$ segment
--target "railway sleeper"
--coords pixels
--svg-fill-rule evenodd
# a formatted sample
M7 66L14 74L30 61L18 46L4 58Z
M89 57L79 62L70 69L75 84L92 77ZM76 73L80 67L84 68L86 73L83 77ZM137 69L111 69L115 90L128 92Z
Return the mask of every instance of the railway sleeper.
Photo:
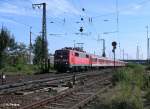
M44 106L44 108L49 109L65 109L67 108L63 108L59 107L61 108L57 107L48 106Z

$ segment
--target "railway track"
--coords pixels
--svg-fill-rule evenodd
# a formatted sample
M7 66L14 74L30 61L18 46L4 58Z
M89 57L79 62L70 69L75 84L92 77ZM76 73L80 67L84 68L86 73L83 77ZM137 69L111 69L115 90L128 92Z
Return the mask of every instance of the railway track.
M44 83L48 82L51 83L49 82L53 83L56 82L54 83L59 83L61 81L65 81L73 79L72 78L72 74L69 74L71 75L57 77L42 79L36 80L24 82L11 84L0 86L0 94L14 93L14 92L22 90L30 89L34 87L39 87L39 86L44 84ZM82 77L86 76L86 74L77 74L77 79Z
M64 75L58 76L54 76L51 78L41 79L30 81L23 82L10 84L0 86L0 95L4 94L13 93L17 91L23 90L27 90L35 87L39 87L45 84L45 83L54 84L52 83L57 83L57 84L61 82L71 81L73 77L73 74L66 74ZM95 72L89 73L85 72L87 73L78 73L76 74L76 78L77 80L84 77L92 75L96 75L100 73ZM102 72L102 73L107 71L108 70L104 70L100 72Z
M26 109L33 109L30 107L25 107L28 106L28 105L33 103L37 104L41 104L36 102L41 101L45 100L59 97L63 98L63 94L69 95L72 93L79 92L79 90L86 89L88 90L88 87L90 88L92 84L92 82L94 87L95 81L101 82L102 81L101 79L105 76L103 75L107 75L106 71L107 72L111 72L107 70L102 70L104 71L98 72L87 73L79 74L77 76L77 84L75 88L64 90L66 91L61 91L60 93L54 94L51 93L50 86L48 86L54 83L60 84L60 79L62 82L63 78L66 82L71 80L72 82L72 75L70 76L63 77L59 77L49 81L50 80L40 80L32 82L35 84L29 84L28 88L27 85L23 86L14 87L13 91L11 91L13 90L8 88L9 93L4 93L0 95L0 109L19 109L17 108ZM83 82L80 86L80 80L84 80L87 85L83 85ZM92 94L97 93L96 90L93 92L95 93L90 92L89 95L86 96L95 96ZM25 94L15 93L19 91L23 92ZM81 93L89 93L84 91ZM98 89L93 87L92 90L93 89ZM47 109L46 106L43 108ZM86 94L82 94L85 95L86 95ZM90 86L88 86L89 84ZM95 87L97 87L96 85ZM24 86L24 90L23 88ZM27 95L26 93L27 91ZM99 80L101 81L98 81Z
M95 81L84 85L78 86L72 89L70 89L57 95L53 97L47 98L31 104L20 108L21 109L80 109L85 105L94 99L98 94L102 93L109 88L110 85L111 87L111 81L110 83L111 76L107 76L109 77L101 78L95 78Z

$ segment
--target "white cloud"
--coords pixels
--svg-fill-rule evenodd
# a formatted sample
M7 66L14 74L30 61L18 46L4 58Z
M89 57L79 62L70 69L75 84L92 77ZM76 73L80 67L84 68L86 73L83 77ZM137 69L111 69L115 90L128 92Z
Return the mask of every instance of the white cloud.
M9 3L1 3L0 6L0 13L12 14L21 15L26 15L27 14L27 10L24 9L26 8L21 8L21 6L16 5Z
M0 16L0 21L4 23L6 23L4 22L15 24L13 25L20 24L15 21L1 17Z
M64 15L62 14L67 13L69 16L69 14L74 15L78 15L81 13L72 5L74 4L72 4L67 0L36 0L36 3L41 3L45 2L47 5L47 13L50 15L59 16L60 15ZM34 2L35 0L32 1Z
M41 3L46 2L47 6L47 13L52 16L57 16L61 15L65 13L69 14L74 15L80 14L78 10L67 0L27 0L29 1L25 0L14 0L16 1L2 2L0 4L0 13L9 14L21 15L30 16L34 16L36 12L36 15L38 11L34 11L32 8L32 3Z
M142 5L136 4L138 5L134 5L133 8L135 10L140 10L142 7Z
M145 5L147 5L146 2L144 3L136 3L130 4L126 6L121 6L123 7L120 11L121 14L126 15L137 15L142 14L147 15L148 14L149 16L149 12L146 10L150 9ZM149 2L148 1L148 3L149 3Z

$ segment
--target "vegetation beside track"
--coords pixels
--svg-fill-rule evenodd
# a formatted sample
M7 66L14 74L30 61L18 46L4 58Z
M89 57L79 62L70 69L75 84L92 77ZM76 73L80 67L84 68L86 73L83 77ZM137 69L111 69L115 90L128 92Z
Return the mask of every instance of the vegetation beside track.
M21 74L26 75L27 74L28 75L33 74L37 72L38 72L38 67L34 65L21 64L17 64L17 65L12 66L8 65L10 66L6 66L0 70L0 72L3 72L8 75L10 74L11 75Z
M3 71L4 74L9 74L13 75L18 74L22 75L31 74L38 72L40 72L44 69L42 68L43 64L41 65L42 50L41 43L42 43L40 37L38 36L35 42L36 43L33 43L32 47L31 47L21 42L16 42L14 35L12 35L10 31L5 27L1 27L3 28L0 28L0 75ZM30 65L31 61L29 58L30 56L30 48L33 51L34 55L33 62L33 66L31 63ZM53 69L53 65L51 65L51 68L49 70Z
M122 68L115 71L114 72L113 78L112 81L114 86L111 91L106 92L106 94L102 95L100 95L104 97L100 97L99 100L93 108L94 109L145 109L145 102L149 102L150 100L150 76L147 75L149 75L146 71L144 66L140 65L129 64L126 68Z

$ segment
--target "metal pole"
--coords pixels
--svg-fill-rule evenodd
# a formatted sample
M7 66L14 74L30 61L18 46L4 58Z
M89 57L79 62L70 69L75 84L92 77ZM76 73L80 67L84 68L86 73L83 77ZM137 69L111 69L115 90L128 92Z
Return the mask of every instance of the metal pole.
M147 61L149 61L149 40L148 36L149 32L148 33L149 28L147 24L146 28L147 30Z
M150 59L149 54L149 44L150 46L149 42L150 38L147 39L148 47L148 56L147 59L149 64L149 57Z
M103 57L106 57L105 48L106 50L105 45L105 39L103 39Z
M112 51L114 54L114 70L115 68L115 51L117 44L118 43L114 41L113 43L112 41L113 50Z
M124 59L124 48L123 50L123 61Z
M32 63L31 60L32 62L31 58L32 46L32 41L31 43L32 37L32 32L31 31L32 27L30 27L30 65Z
M127 53L127 59L128 61L128 57L129 57Z
M102 51L103 49L102 53L102 57L106 57L105 48L106 50L105 43L105 39L100 39L101 40L103 41L103 47ZM98 40L99 40L99 39L98 39Z
M35 9L35 6L38 6L40 9L41 4L43 6L43 10L42 23L42 49L43 47L42 59L43 63L42 61L43 66L42 64L43 69L42 67L43 71L43 72L47 72L45 71L49 69L47 69L47 65L48 61L47 63L48 60L47 55L48 57L47 44L48 46L47 38L47 34L46 21L46 3L42 3L38 4L34 4L32 5Z
M47 38L46 33L47 35L46 30L46 3L42 3L43 5L43 14L42 27L42 31L43 45L43 54L44 66L45 64L44 69L44 73L47 69Z
M114 51L114 70L115 68L115 49Z
M119 57L121 61L121 51L120 42L119 44Z
M74 50L75 48L75 40L73 40L74 44Z
M138 61L139 59L139 46L137 44L137 52L136 57Z
M116 14L117 26L117 32L119 32L119 13L118 4L118 0L116 0Z

